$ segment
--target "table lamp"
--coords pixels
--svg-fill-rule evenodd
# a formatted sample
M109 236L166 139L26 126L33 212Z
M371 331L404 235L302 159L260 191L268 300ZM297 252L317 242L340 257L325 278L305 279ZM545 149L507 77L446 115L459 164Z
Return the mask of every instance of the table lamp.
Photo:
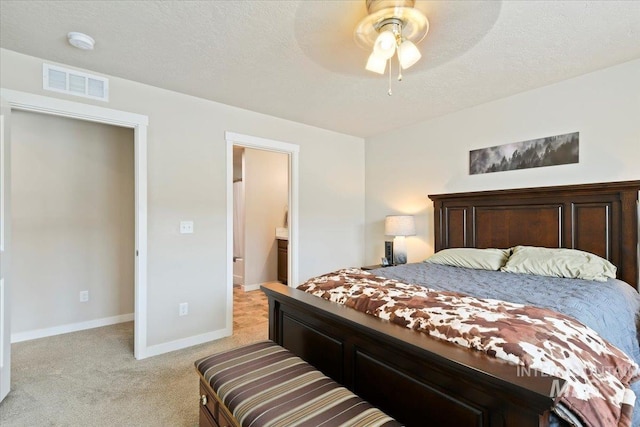
M416 234L414 217L409 215L390 215L385 217L385 235L394 236L393 251L393 265L404 264L407 262L407 257L405 236L412 236Z

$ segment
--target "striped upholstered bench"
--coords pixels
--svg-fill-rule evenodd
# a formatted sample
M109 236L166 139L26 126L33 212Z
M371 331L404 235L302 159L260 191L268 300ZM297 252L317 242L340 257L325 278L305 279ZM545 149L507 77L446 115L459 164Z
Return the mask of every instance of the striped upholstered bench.
M292 353L270 341L264 341L209 356L195 362L196 368L200 375L201 404L200 409L200 426L224 427L228 426L245 427L307 426L311 427L356 426L399 426L399 423L332 380Z

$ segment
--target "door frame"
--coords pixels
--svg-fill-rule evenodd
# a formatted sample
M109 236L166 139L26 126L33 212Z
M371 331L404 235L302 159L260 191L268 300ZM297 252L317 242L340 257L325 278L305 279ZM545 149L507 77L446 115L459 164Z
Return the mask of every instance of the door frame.
M10 324L11 316L9 304L10 263L8 247L10 243L10 226L6 220L11 210L9 199L5 197L10 187L10 160L9 156L10 144L10 107L4 99L0 98L0 403L4 400L11 390L11 353Z
M299 237L298 233L299 223L299 202L298 198L299 180L299 157L300 145L269 139L225 131L226 146L226 160L227 172L226 176L227 238L227 257L226 261L227 269L227 307L231 307L227 313L227 328L232 334L233 322L233 197L233 145L238 146L286 154L288 155L289 177L288 193L289 237L288 264L288 286L297 286L299 273L298 268L298 247Z
M148 116L55 98L2 88L0 88L0 97L6 100L12 110L24 111L51 115L129 128L134 129L134 165L135 187L135 266L134 276L135 285L134 316L134 357L139 360L148 357L147 350L147 138Z

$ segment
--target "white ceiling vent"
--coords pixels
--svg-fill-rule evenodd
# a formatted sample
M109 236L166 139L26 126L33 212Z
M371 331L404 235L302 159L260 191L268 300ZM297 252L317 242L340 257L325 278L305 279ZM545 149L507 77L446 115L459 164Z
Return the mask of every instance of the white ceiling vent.
M43 64L43 89L53 91L105 101L108 101L108 79L94 75L87 74L76 70L68 69L48 64Z

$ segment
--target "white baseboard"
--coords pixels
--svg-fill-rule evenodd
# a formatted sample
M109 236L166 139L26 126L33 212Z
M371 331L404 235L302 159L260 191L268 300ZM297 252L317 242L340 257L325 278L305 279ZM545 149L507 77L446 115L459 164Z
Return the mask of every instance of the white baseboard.
M241 275L235 275L234 273L233 278L233 284L236 285L242 285L243 280L243 276Z
M261 284L243 285L245 284L241 285L241 289L245 292L253 291L258 290L261 288L259 287L263 284L259 283Z
M232 335L232 330L229 328L219 330L215 331L190 337L156 345L148 346L141 358L145 358L155 356L173 351L179 350L230 336Z
M278 281L273 281L263 282L261 283L249 285L241 285L241 289L245 292L260 290L260 286L273 283L282 283Z
M52 336L89 329L117 324L132 321L134 320L134 314L132 313L87 321L78 323L68 324L52 327L11 334L11 343L15 343Z

